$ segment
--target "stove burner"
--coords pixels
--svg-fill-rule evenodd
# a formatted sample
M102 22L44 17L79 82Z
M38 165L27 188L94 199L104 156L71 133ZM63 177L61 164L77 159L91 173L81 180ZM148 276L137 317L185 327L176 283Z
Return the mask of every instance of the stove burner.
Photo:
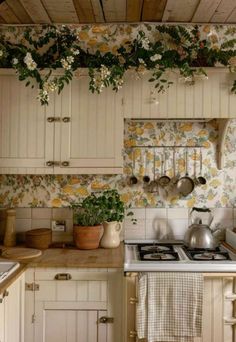
M182 249L184 249L187 255L191 260L204 261L218 261L231 260L229 254L226 252L222 252L218 247L215 249L208 250L200 249L189 249L185 247Z
M176 253L170 253L172 254L166 253L155 253L151 254L144 254L143 256L143 260L159 260L157 261L166 260L176 260Z
M144 245L146 246L141 246L140 250L142 251L155 252L163 252L172 251L171 246L154 245Z

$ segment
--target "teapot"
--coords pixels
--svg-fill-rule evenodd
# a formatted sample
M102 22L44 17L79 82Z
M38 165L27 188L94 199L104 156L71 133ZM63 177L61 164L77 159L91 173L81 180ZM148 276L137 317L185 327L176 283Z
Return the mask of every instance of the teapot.
M194 207L191 212L190 215L191 224L186 233L184 239L187 246L192 249L215 249L219 245L219 241L214 235L213 231L210 228L210 224L212 223L213 217L212 213L211 213L210 209L206 208L198 208Z

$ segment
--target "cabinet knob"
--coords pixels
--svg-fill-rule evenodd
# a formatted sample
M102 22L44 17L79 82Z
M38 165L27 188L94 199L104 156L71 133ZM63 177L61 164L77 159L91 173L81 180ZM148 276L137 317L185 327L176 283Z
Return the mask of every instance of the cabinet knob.
M46 121L51 123L55 121L55 118L53 117L49 117L46 119L48 120Z
M54 162L52 161L47 161L46 164L46 166L50 167L54 165Z
M55 275L55 280L71 280L72 278L71 274L67 273L60 273Z
M67 161L63 161L61 164L62 166L67 167L69 166L69 162Z
M66 123L70 122L70 117L63 117L62 120L65 124Z
M101 317L100 317L98 322L101 323L107 324L108 323L113 323L114 322L114 318L113 317L109 317L103 316Z
M3 298L8 296L9 294L9 293L6 289L3 294Z

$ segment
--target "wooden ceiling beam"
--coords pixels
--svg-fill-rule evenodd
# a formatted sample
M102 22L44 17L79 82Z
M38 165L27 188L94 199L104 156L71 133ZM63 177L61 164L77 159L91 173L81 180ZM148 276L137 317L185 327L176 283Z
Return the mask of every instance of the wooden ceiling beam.
M137 22L141 21L142 13L143 0L127 0L126 17L126 21L129 22Z
M199 0L177 0L179 1L173 0L168 0L166 5L162 19L163 22L190 22L197 7L199 3Z
M161 21L165 8L167 1L168 0L158 0L160 1L154 0L144 0L143 5L142 16L142 20L145 21Z
M204 23L209 22L212 16L216 10L221 1L222 0L201 0L193 16L191 21L193 22Z
M8 5L15 14L20 21L21 23L26 24L30 24L34 22L32 20L22 5L19 0L6 0L7 5Z
M21 3L32 20L35 24L50 24L51 22L51 20L42 3L40 0L20 0Z
M73 0L76 11L80 22L83 23L91 23L95 22L95 18L92 5L90 0Z
M109 23L110 22L125 22L126 18L126 0L102 0L103 9L105 18L105 21Z
M91 2L96 23L103 23L105 20L103 10L101 5L100 0L91 0Z
M61 1L55 0L41 0L43 4L46 11L51 19L53 23L77 23L79 22L77 14L74 5L73 0L59 0Z
M0 14L1 16L7 24L20 24L20 20L18 18L12 10L5 1L0 4Z
M215 23L222 23L226 22L228 17L230 17L230 16L234 9L236 5L235 0L222 0L216 10L212 17L211 16L210 22Z

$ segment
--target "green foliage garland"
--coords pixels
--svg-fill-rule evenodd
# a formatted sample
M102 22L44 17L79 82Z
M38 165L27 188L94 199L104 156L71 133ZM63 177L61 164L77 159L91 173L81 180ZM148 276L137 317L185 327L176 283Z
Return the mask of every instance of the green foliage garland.
M171 84L166 74L166 70L178 69L184 82L193 84L197 78L203 78L207 76L204 67L213 67L217 65L229 66L231 71L236 72L236 39L231 39L222 43L218 48L213 42L217 33L210 33L206 39L200 38L199 26L194 26L189 29L181 25L177 26L157 25L155 29L159 37L154 43L148 39L144 31L140 31L135 39L126 43L118 48L116 53L107 52L103 53L99 51L92 53L82 48L75 28L64 25L60 27L54 26L43 27L45 33L34 40L31 35L32 28L26 28L24 32L25 43L11 43L3 34L0 38L0 68L14 68L20 81L26 80L26 86L30 85L34 87L32 80L37 82L39 90L38 97L42 105L48 104L50 92L56 91L60 93L66 83L71 81L75 71L79 68L88 68L90 79L89 87L91 91L100 93L104 87L111 87L116 91L122 87L124 74L128 69L133 69L140 73L146 70L152 70L151 82L155 82L156 92L164 92ZM61 76L52 76L52 71L58 68L63 68L64 72ZM236 80L231 89L236 94ZM46 69L46 73L41 72Z

